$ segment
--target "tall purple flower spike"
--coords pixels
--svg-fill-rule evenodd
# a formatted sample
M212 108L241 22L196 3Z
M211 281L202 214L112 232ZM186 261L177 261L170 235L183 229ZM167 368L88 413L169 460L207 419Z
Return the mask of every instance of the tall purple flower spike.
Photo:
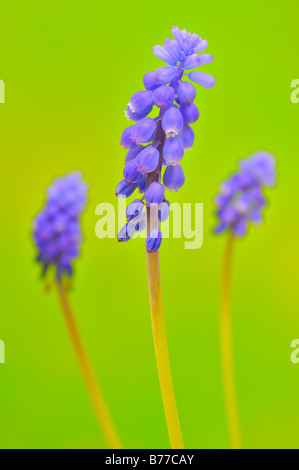
M44 208L40 214L34 219L34 230L33 237L39 253L37 259L43 266L43 276L50 266L54 266L56 273L56 278L60 281L63 274L72 276L72 262L79 256L82 239L80 224L80 216L85 207L87 200L87 193L88 185L82 181L82 176L80 172L73 172L63 177L57 178L54 182L48 189L46 203Z
M128 119L137 122L124 130L121 139L121 144L127 151L124 174L124 178L117 187L116 196L130 196L137 187L142 195L146 192L151 195L157 192L163 194L157 185L152 191L150 186L161 182L162 167L166 167L162 184L170 191L178 191L183 184L185 179L181 163L185 151L191 150L194 140L194 133L190 125L198 120L199 112L194 102L196 95L196 88L187 79L206 88L212 88L215 84L215 79L211 75L197 71L189 71L213 62L213 57L209 54L197 54L207 49L208 43L197 35L189 33L184 29L180 31L178 27L173 27L172 32L174 39L166 39L163 46L158 45L153 48L154 55L168 64L145 74L143 81L146 90L136 92L132 97L126 109L125 114ZM161 243L161 233L157 230L150 234L146 243L147 250L151 252L156 251ZM155 119L147 117L155 105L159 110L159 115ZM125 226L121 232L121 239L129 240L131 236L124 237ZM151 205L151 198L146 198L147 208ZM153 238L157 234L158 243L153 243ZM169 202L164 198L162 202Z
M257 225L262 222L262 213L263 209L266 205L266 200L263 194L263 187L274 187L276 180L276 159L269 153L264 151L260 151L255 153L246 159L240 161L239 165L240 169L227 180L221 184L220 192L215 201L217 208L216 214L219 220L219 224L214 231L217 235L229 230L237 237L242 237L246 234L249 222L252 222Z

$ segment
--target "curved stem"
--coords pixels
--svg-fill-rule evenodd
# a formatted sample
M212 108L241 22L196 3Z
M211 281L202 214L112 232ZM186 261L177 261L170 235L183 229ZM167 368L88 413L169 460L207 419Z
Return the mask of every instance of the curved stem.
M231 273L233 242L233 235L230 233L227 243L224 260L223 277L222 281L221 300L220 330L221 338L221 350L222 370L224 391L227 417L230 437L231 447L235 449L241 449L241 441L238 416L233 365L232 337L231 318L231 301L230 297L231 293Z
M121 444L109 412L103 395L100 389L95 376L84 349L73 317L71 311L65 291L60 281L58 284L59 295L67 324L76 352L90 396L100 426L102 430L107 443L110 448L115 449L122 448Z
M152 325L157 365L161 390L164 407L171 447L174 449L184 449L177 409L171 373L166 336L165 324L162 301L161 282L160 278L159 257L158 251L154 253L147 253L147 266Z

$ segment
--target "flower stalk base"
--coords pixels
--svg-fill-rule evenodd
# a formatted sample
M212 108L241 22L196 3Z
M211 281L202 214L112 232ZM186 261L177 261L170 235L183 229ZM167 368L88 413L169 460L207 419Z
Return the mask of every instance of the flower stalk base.
M231 271L233 244L233 235L229 234L225 253L223 275L221 298L220 330L221 340L221 349L222 371L224 392L226 409L231 446L234 449L241 449L241 441L238 416L233 365L232 337L231 318L231 301L230 297L231 287Z
M159 262L159 252L147 253L147 264L150 302L153 334L158 372L162 397L164 407L171 447L174 449L184 449L176 403L171 373L166 336L165 324L162 301L162 297Z
M100 389L95 376L85 352L76 326L74 321L65 291L61 283L59 281L58 286L59 295L64 314L68 327L82 371L98 421L103 433L108 446L113 449L121 449L122 447L109 412L103 395Z

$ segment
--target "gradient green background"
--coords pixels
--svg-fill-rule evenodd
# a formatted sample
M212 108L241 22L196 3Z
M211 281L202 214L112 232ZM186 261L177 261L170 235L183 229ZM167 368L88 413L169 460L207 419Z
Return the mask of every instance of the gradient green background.
M221 180L235 170L238 160L259 149L272 151L278 160L279 179L276 189L267 191L269 202L262 228L251 228L249 235L236 245L233 278L233 321L237 390L244 447L299 447L299 365L290 363L291 341L299 336L298 269L298 235L299 104L290 102L291 81L298 78L298 1L253 1L244 5L237 1L131 2L55 1L6 2L0 6L0 77L6 85L6 103L0 105L0 207L1 221L0 244L0 337L6 344L6 364L0 364L0 446L12 448L103 447L104 441L94 416L61 313L55 289L49 293L44 292L30 234L32 218L43 206L46 188L55 177L79 168L90 185L89 203L83 218L85 241L80 259L76 264L71 300L82 335L125 446L133 448L165 448L169 445L156 368L149 311L144 246L141 240L119 245L115 239L98 240L95 235L95 207L102 202L116 203L114 189L121 176L125 153L119 145L120 135L126 124L123 111L131 95L142 87L142 75L163 63L152 55L152 45L163 43L173 25L198 33L209 41L208 51L215 57L214 63L203 69L217 78L216 88L206 90L198 86L197 102L202 116L194 126L196 137L194 148L183 157L186 184L178 194L171 193L170 201L204 202L204 244L200 250L185 250L182 240L165 240L161 252L162 281L169 348L178 407L185 444L187 448L225 447L229 446L221 381L219 341L219 285L225 238L211 235L215 223L213 199Z

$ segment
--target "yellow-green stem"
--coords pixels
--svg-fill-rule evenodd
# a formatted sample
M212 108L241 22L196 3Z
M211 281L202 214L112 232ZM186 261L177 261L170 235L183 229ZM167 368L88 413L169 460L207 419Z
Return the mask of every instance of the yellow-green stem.
M165 323L163 310L159 261L159 255L156 251L155 253L147 253L147 266L152 325L153 334L158 372L162 397L171 446L174 449L184 449L176 403L171 373L166 336Z
M234 449L239 449L242 447L240 434L235 385L234 369L233 364L232 331L231 320L231 271L232 261L233 241L234 237L230 233L227 243L224 260L223 277L222 281L221 302L220 328L221 340L221 350L222 370L224 391L226 410L231 446Z
M109 412L102 392L100 389L95 376L84 349L73 317L71 311L65 291L61 283L58 283L59 295L61 301L62 307L68 327L83 374L98 421L108 446L113 449L121 449L122 447L116 430Z

